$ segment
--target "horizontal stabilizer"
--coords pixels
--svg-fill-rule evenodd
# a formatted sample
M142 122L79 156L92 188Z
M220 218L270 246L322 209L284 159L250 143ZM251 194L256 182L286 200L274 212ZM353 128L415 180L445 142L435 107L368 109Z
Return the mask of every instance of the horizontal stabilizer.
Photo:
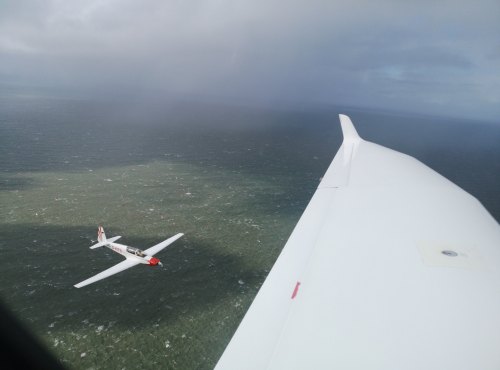
M90 249L95 249L106 245L106 242L100 242L96 244L95 244L90 247Z
M95 249L100 247L105 246L121 238L121 236L117 236L107 239L105 240L107 241L100 242L90 247L90 249Z

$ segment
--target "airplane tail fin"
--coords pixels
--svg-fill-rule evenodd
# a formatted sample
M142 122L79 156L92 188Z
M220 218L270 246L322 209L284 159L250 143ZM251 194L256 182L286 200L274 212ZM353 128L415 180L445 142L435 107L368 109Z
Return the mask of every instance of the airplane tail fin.
M117 236L107 239L104 230L102 226L99 226L98 229L97 237L98 243L90 247L90 249L93 249L107 245L121 238L121 236Z
M102 226L100 226L98 227L97 238L98 242L103 243L101 242L106 242L106 236L104 230Z

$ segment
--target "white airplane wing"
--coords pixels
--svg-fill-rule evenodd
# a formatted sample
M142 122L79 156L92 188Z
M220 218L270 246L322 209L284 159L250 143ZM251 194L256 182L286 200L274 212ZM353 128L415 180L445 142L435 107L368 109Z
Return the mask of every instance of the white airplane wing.
M77 287L75 288L80 288L113 275L132 267L141 263L137 260L127 259L109 268L94 276L79 283L73 286Z
M168 246L184 235L183 233L179 233L174 236L156 245L145 250L144 249L144 253L150 256L154 256L154 255Z
M313 197L217 365L216 369L365 369L377 370L500 369L500 226L476 199L437 173L411 157L361 139L347 116L341 116L344 141Z

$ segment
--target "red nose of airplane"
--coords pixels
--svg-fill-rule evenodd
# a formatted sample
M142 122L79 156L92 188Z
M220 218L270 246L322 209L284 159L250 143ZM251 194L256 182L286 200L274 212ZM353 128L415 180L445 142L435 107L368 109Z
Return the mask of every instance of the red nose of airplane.
M149 265L151 266L155 266L159 264L160 262L160 260L159 259L155 257L151 257L149 261Z

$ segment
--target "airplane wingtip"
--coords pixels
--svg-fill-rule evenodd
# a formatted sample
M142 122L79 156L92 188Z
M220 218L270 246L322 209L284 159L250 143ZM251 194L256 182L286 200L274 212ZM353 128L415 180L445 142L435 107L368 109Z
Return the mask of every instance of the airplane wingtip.
M348 116L344 114L339 114L339 117L341 125L344 141L357 141L361 140L361 139L356 130L349 116Z

